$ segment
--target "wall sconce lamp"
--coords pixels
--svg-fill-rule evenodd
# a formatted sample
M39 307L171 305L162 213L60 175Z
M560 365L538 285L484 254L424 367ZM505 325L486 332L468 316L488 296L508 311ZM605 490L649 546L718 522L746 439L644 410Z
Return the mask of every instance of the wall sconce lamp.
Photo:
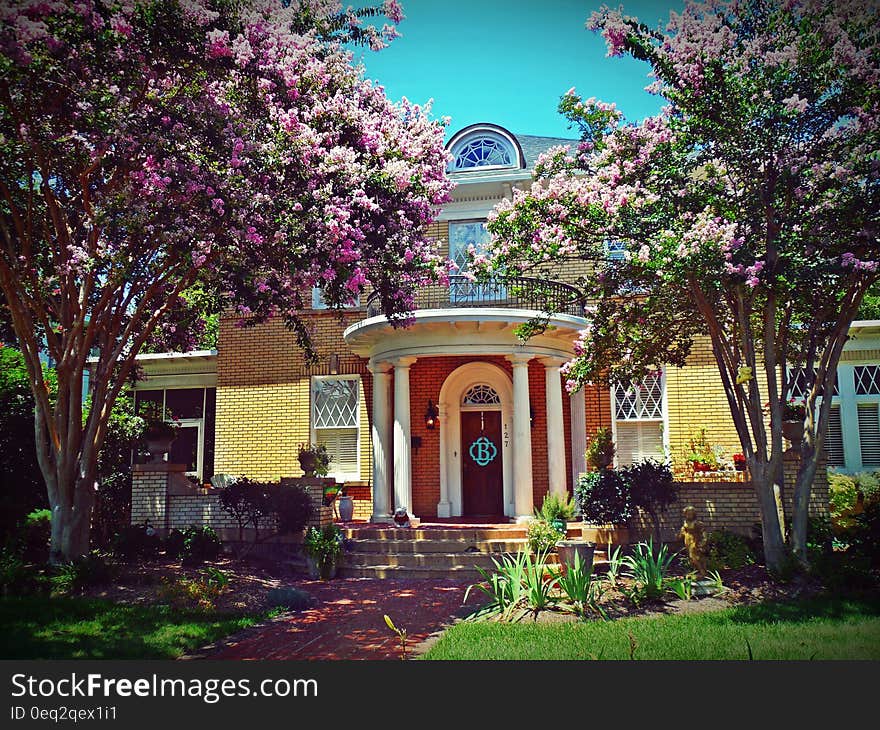
M535 413L534 409L530 404L530 427L534 426Z
M439 412L437 406L429 399L425 417L425 425L428 430L433 430L436 426L439 420Z
M338 354L331 354L329 357L329 373L332 375L337 375L339 371L339 359L340 359Z

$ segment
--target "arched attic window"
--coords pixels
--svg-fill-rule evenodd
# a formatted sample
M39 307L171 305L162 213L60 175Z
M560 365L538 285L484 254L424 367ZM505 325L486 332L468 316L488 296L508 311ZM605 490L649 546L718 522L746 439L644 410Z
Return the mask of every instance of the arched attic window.
M502 168L506 167L517 168L521 166L520 154L511 140L505 135L489 129L476 129L462 134L450 144L450 152L453 158L449 166L451 172L465 171L475 169Z

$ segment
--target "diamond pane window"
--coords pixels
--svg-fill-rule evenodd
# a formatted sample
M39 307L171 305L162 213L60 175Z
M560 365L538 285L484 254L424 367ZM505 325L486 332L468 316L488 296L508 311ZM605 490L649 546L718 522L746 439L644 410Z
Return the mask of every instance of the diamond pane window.
M663 420L663 378L658 376L647 376L641 384L625 388L619 385L615 387L615 419L620 420Z
M496 391L486 384L478 384L469 389L463 398L462 405L500 405L500 399Z
M857 395L875 395L880 394L880 366L876 365L869 365L867 366L857 366L854 368L855 390Z
M509 141L500 135L489 132L483 132L476 136L469 136L455 144L452 150L453 159L449 166L452 171L457 171L485 167L509 167L515 165L516 155Z
M449 222L450 257L463 273L469 268L468 251L472 245L477 253L483 253L487 250L489 237L484 221ZM492 300L497 301L505 298L506 294L504 288L493 284L477 285L466 281L456 282L455 287L450 287L450 298L452 302Z
M790 397L797 399L802 399L806 398L808 391L807 385L805 381L805 372L803 368L792 368L789 372L789 389ZM834 397L839 395L837 377L836 375L833 393Z
M314 429L333 428L358 428L358 379L344 378L335 379L327 378L313 380L313 425Z

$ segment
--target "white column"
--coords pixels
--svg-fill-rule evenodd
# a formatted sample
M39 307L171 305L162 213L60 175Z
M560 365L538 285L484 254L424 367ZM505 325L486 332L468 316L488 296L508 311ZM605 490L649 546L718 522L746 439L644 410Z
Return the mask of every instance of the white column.
M438 404L440 428L439 461L440 459L440 499L437 509L437 514L439 518L451 517L452 513L452 507L449 496L449 480L447 472L448 468L447 446L448 432L448 406L444 401Z
M572 447L572 484L576 485L580 474L586 472L586 432L585 397L583 388L570 394L571 433Z
M534 356L530 355L512 355L507 358L513 365L513 452L514 503L517 522L524 522L532 518L534 509L533 496L531 429L528 370L528 361Z
M562 400L560 367L564 361L558 358L544 358L540 361L545 365L545 384L547 432L547 442L549 489L550 493L555 494L563 498L567 498L567 482L565 468L565 438Z
M390 465L392 434L390 399L391 389L391 365L385 362L371 363L367 366L373 376L372 405L372 445L373 467L373 508L370 522L388 522L391 514L390 504L391 500Z
M394 448L393 465L394 501L392 508L406 507L409 515L414 517L412 509L411 454L410 384L408 371L417 358L399 358L394 361Z

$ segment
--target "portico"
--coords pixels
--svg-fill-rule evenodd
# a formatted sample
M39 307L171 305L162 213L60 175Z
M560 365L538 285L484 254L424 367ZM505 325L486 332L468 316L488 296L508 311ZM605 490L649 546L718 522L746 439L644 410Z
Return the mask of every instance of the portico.
M372 379L371 424L373 474L373 522L387 522L395 509L404 505L412 518L488 517L527 521L544 493L567 494L579 469L586 444L583 394L566 395L559 368L573 356L572 343L587 321L574 314L555 314L547 330L522 344L513 330L539 313L533 310L497 307L460 307L452 309L417 310L412 327L394 330L383 316L373 316L351 326L343 333L350 349L367 360ZM439 417L428 427L423 416L429 404L435 404Z

